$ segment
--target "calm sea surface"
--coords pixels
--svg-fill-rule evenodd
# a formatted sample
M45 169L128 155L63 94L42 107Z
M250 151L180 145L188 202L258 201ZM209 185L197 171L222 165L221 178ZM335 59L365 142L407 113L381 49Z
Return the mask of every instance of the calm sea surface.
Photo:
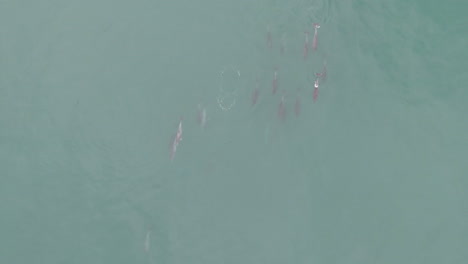
M382 1L360 0L223 1L101 0L64 1L0 0L0 263L90 264L97 263L189 264L250 263L435 263L468 263L468 51L468 3L461 1ZM313 101L315 74L326 69L326 79L320 77L317 101ZM319 23L317 49L313 50L314 34L313 23ZM182 141L173 141L180 121L182 125ZM206 124L197 123L197 115L205 110ZM171 147L177 147L172 162L170 155Z

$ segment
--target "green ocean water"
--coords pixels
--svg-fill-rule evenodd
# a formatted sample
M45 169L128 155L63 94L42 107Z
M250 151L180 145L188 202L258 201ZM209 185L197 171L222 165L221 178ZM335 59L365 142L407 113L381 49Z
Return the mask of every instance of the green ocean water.
M468 100L467 3L460 1L337 1L327 0L305 1L208 1L114 1L0 0L0 263L171 263L468 263ZM313 32L312 23L319 23L318 48L303 59L304 31ZM312 100L314 75L327 63L327 80L321 84L317 101ZM169 145L182 116L183 137L171 162ZM198 104L207 109L206 128L197 124ZM287 114L283 122L277 117L282 95ZM271 94L275 66L278 70L278 93ZM258 84L259 101L252 107L251 97ZM293 113L296 101L300 102L300 115ZM267 46L268 31L272 40L272 49Z

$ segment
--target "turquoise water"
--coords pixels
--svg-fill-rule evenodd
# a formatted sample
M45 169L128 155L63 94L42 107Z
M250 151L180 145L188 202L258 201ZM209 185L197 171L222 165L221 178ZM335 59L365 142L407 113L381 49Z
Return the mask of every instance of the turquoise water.
M468 4L436 1L324 1L106 1L14 1L0 0L0 263L411 263L467 263L468 225L468 137L467 44ZM304 32L319 22L317 52L310 49L307 60L303 59ZM327 63L327 80L321 83L317 102L312 101L314 75ZM171 162L169 146L182 116L183 137ZM207 123L203 128L197 122L198 105L206 107ZM274 68L278 67L278 93L271 95ZM283 122L277 116L282 95L287 113ZM258 84L258 102L252 107L250 98ZM300 100L301 112L296 118L293 110L296 100ZM271 32L272 48L268 48L267 33Z

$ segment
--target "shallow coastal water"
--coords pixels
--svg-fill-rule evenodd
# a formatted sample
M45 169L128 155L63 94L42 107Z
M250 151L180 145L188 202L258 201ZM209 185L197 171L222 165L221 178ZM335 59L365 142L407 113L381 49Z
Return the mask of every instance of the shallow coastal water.
M464 263L468 261L468 177L467 61L466 4L444 4L434 1L276 1L108 1L0 1L0 263L412 263ZM311 23L320 23L316 52L310 47L304 60L305 30L310 32L308 42L312 45L314 30ZM171 143L182 119L184 133L171 162ZM314 82L326 63L327 77L320 85L318 99L313 101ZM201 105L205 112L204 123L197 122ZM295 111L296 100L300 99L300 111ZM258 89L254 105L251 95ZM271 94L274 82L278 90Z

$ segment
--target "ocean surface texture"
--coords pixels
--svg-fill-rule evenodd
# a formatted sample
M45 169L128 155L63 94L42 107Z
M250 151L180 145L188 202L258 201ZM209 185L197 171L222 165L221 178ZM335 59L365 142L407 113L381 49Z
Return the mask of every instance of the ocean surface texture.
M185 0L177 1L147 0L94 0L66 1L0 0L0 264L13 264L241 264L280 263L297 264L468 264L468 33L468 1L404 0L375 1L371 0Z

